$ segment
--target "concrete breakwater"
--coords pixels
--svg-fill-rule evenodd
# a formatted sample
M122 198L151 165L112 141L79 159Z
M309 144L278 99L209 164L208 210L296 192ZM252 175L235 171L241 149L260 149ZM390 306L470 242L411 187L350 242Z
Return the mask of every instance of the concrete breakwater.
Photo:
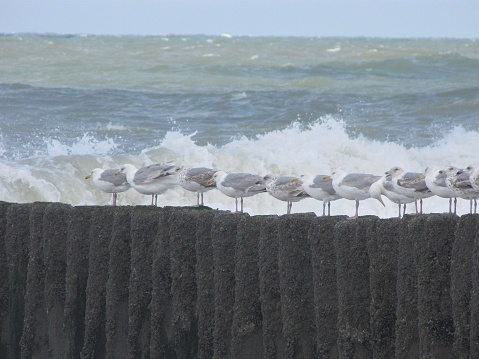
M479 238L477 224L479 216L467 215L460 217L437 214L385 219L369 216L352 221L339 217L323 218L308 214L296 214L283 217L235 215L207 209L132 207L76 207L53 203L14 204L0 203L0 358L345 358L479 358Z

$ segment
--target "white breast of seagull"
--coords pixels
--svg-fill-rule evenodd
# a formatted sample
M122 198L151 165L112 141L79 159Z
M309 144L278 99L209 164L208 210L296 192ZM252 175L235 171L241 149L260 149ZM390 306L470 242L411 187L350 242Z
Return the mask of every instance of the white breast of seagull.
M313 198L323 201L328 202L341 198L334 189L332 185L332 178L328 176L324 175L312 175L304 180L303 187L304 191Z
M288 176L280 176L271 181L266 187L267 192L271 195L277 199L284 201L291 202L297 202L309 196L306 193L303 188L303 182L296 177Z
M208 181L212 179L215 173L214 169L203 167L199 167L195 168L186 168L182 170L178 174L178 184L183 188L190 191L197 192L205 192L213 189L216 187L213 185L209 185Z

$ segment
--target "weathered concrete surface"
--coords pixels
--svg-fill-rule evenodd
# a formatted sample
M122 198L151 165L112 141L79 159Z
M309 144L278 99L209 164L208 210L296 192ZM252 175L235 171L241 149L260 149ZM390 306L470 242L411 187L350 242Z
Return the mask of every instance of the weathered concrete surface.
M479 354L479 239L476 214L463 216L439 215L407 216L403 219L382 219L370 216L351 221L341 217L317 217L311 214L298 214L278 217L235 215L206 208L98 207L75 207L51 203L11 204L0 202L0 358L9 358L259 358L476 358Z

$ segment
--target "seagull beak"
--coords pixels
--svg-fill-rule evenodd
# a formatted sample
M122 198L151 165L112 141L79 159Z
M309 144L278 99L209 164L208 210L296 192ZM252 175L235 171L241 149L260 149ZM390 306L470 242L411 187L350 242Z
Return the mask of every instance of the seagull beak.
M290 182L293 183L297 182L299 179L300 178L293 178L293 180L292 178Z
M211 185L215 182L214 179L210 179L207 181L207 185Z
M91 178L91 175L88 175L86 176L85 177L86 180Z
M323 175L323 180L326 180L332 178L330 176L326 175L324 177Z
M379 198L378 200L385 208L385 205L382 199L383 198Z

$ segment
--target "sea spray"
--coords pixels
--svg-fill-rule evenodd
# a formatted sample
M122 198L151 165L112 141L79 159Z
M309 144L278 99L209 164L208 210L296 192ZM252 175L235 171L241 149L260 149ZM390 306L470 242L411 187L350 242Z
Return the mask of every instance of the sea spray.
M174 160L178 165L191 167L206 166L231 172L246 172L262 174L285 175L329 174L333 168L341 168L351 172L371 173L381 175L393 166L400 166L409 171L422 172L428 165L452 165L463 167L479 162L479 153L473 150L479 140L479 132L466 131L459 125L429 146L408 148L396 142L371 140L361 135L355 136L349 133L344 122L330 117L326 117L307 125L296 122L282 130L275 130L250 138L243 136L221 146L195 144L195 133L185 134L180 131L168 131L164 138L159 138L157 146L146 148L138 153L109 154L110 150L115 148L115 143L106 139L96 139L87 134L71 144L55 142L49 154L15 161L0 160L0 200L11 202L31 202L36 201L61 202L76 205L107 205L111 196L98 190L90 181L83 179L94 168L117 168L126 162L140 167L153 163ZM265 193L245 199L245 211L252 215L285 214L286 204L277 200ZM160 196L159 206L190 206L196 203L196 195L178 187ZM386 200L386 209L376 201L369 198L361 204L360 215L372 214L382 217L394 217L397 213L396 205ZM234 210L234 199L227 197L215 190L205 194L205 204L215 209ZM118 204L123 205L148 204L150 199L132 190L118 195ZM312 198L293 204L292 212L314 212L320 216L322 210L322 203ZM425 200L424 212L446 212L448 208L447 199L435 197ZM353 215L355 203L342 199L331 203L332 215L342 214ZM469 203L464 200L459 200L458 210L460 215L469 212ZM93 152L87 150L93 144Z

